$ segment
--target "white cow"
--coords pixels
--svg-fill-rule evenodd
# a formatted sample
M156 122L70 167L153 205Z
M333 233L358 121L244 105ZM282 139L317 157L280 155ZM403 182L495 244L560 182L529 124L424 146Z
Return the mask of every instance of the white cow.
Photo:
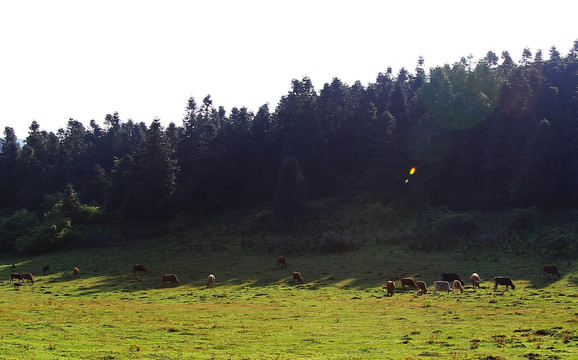
M448 293L452 292L451 291L451 288L449 282L445 281L434 281L434 294L436 294L438 290L441 291L445 291Z
M472 284L474 291L476 288L480 288L480 284L481 280L480 276L476 273L473 273L470 278L470 280Z

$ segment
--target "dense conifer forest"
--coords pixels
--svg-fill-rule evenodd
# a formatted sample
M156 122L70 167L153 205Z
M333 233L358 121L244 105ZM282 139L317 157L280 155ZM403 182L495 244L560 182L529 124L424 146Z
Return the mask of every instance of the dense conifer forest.
M147 124L121 119L121 113L106 114L103 127L93 120L88 128L73 118L58 132L46 132L33 120L22 146L11 127L6 127L0 149L0 249L43 252L76 239L92 236L86 229L97 222L101 231L109 224L165 224L179 218L200 218L237 209L248 209L269 214L287 229L329 204L367 193L384 208L418 217L435 208L455 213L520 209L571 213L578 199L578 76L578 40L568 54L560 54L554 46L546 54L525 49L518 60L505 51L499 56L491 51L480 61L467 56L454 63L425 70L422 57L413 71L402 69L396 75L389 69L368 85L344 83L337 78L316 90L308 77L292 80L289 92L273 107L267 103L254 112L242 106L228 112L214 105L209 95L202 100L191 98L185 103L186 113L181 124L162 125L158 118ZM457 227L467 234L467 221Z

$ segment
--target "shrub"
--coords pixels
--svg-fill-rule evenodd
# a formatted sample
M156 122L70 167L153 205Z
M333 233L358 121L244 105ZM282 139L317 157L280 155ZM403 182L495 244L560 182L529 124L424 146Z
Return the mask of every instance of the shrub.
M428 216L430 219L431 228L437 233L447 236L464 236L471 235L477 228L477 223L474 217L467 213L457 213L445 208L435 208L428 211Z
M73 219L73 222L78 225L91 224L98 221L102 213L101 208L97 206L81 205L75 212Z
M14 248L14 244L16 239L30 231L30 229L34 227L39 223L38 217L35 212L30 212L24 209L14 213L13 215L0 219L0 248L10 249Z
M399 222L400 217L393 208L389 207L384 207L381 202L375 202L365 206L365 208L363 211L363 215L365 219L383 227L392 227L395 223Z
M256 224L262 226L269 226L273 223L274 217L273 213L271 210L263 209L265 210L256 211L258 210L253 211L250 215L251 220Z
M57 236L62 231L64 227L68 226L69 222L61 222L58 224L48 221L43 221L42 223L31 229L25 234L15 239L14 245L14 249L20 252L27 253L40 253L45 252L58 246L59 245Z
M540 212L535 208L533 207L531 208L522 209L518 208L513 210L507 215L507 219L508 225L511 229L520 230L527 230L534 227L539 224L540 216Z
M440 250L454 247L460 242L466 241L468 237L472 236L478 228L478 224L476 219L472 214L466 213L457 213L452 211L445 207L431 207L426 210L425 215L426 220L429 226L429 232L431 236L427 239L432 243L427 248Z
M556 257L564 255L569 257L578 256L578 236L573 229L560 226L553 226L555 225L544 228L537 236L534 242L534 247L539 250L545 255Z

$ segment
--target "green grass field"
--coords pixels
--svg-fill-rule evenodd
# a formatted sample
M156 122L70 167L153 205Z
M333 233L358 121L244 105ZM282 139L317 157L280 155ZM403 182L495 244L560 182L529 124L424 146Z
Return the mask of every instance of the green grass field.
M146 242L93 249L62 252L43 256L23 258L0 257L0 273L4 280L0 292L0 358L7 359L421 359L578 359L578 268L567 260L558 264L563 274L561 279L541 279L542 259L501 254L411 253L398 248L366 247L354 252L326 255L287 256L289 268L276 268L276 254L256 254L233 248L217 251L169 242L159 245ZM456 271L466 280L473 271L479 273L484 280L482 289L474 292L469 285L463 294L431 294L431 284L447 271ZM35 272L36 282L15 290L8 279L12 262L16 264L16 272ZM430 293L418 296L414 290L401 290L399 279L408 276L427 282ZM512 277L517 287L515 291L493 290L492 278L498 274ZM165 273L177 273L182 286L162 286L160 277ZM382 286L387 280L395 280L399 289L393 297L387 297ZM132 266L142 262L148 269L139 282L133 279ZM299 270L305 278L305 285L292 285L291 273ZM215 288L205 289L206 277L211 273L216 276ZM42 266L51 265L51 274L42 275ZM77 265L81 276L74 278L71 271Z

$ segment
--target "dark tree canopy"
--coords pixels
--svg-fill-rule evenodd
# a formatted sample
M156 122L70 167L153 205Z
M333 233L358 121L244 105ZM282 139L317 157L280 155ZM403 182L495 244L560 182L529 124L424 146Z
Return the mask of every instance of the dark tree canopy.
M305 201L368 192L375 194L385 204L402 207L409 202L465 209L493 209L522 206L537 206L545 208L566 208L576 204L578 183L578 41L567 55L552 47L545 52L526 49L518 56L490 51L478 62L467 56L454 63L424 70L425 59L419 58L414 74L404 68L396 75L389 69L365 86L358 82L348 85L336 77L317 92L310 78L294 79L288 92L274 108L267 103L254 112L244 107L235 107L228 113L208 95L198 103L192 96L186 101L182 125L171 124L165 129L157 118L149 125L122 119L118 113L106 114L102 127L92 120L88 128L75 119L68 119L65 127L55 133L43 131L37 121L32 121L26 138L19 142L12 128L6 127L0 146L0 216L18 214L26 219L41 219L55 204L54 198L72 192L80 203L98 207L111 218L144 221L168 219L179 213L205 215L213 212L246 207L272 207L279 217L292 218L303 212ZM418 171L406 185L407 171L413 167Z
M274 202L273 206L274 214L278 219L284 220L290 223L299 218L305 216L307 196L307 184L300 166L296 158L292 157L288 157L284 159L279 172L277 184L275 191Z

